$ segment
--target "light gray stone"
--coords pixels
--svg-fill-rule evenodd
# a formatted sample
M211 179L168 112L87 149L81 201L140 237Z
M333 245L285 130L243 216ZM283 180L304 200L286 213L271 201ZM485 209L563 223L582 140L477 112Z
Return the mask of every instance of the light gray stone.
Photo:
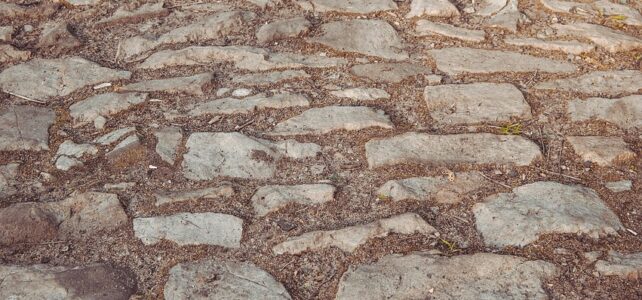
M576 71L576 66L570 63L513 52L494 50L488 50L468 48L443 48L428 51L435 61L439 70L450 75L459 75L465 73L478 73L485 74L501 72L535 72L558 73L568 73Z
M350 70L351 73L356 76L366 78L373 81L380 82L398 83L407 78L419 75L433 74L431 70L423 65L407 63L375 63L373 64L355 65Z
M390 129L394 127L388 116L383 111L361 106L326 106L328 107L314 108L307 110L301 114L279 123L274 128L271 134L280 135L326 134L336 130L356 131L372 127L377 127L386 129Z
M14 30L13 26L0 26L0 42L7 42L11 41Z
M155 149L157 154L161 157L162 160L172 165L173 165L177 155L178 147L180 147L183 138L182 131L180 127L173 126L169 126L157 130L154 132L157 142Z
M642 26L642 15L636 10L625 5L623 5L604 0L585 2L562 1L556 0L540 0L541 4L546 8L554 12L563 13L569 13L582 16L593 15L606 16L604 17L615 16L623 16L624 18L619 21L625 24L636 26Z
M403 50L404 44L402 40L395 29L384 20L374 19L375 20L353 19L355 20L337 21L323 24L321 27L322 34L318 37L308 38L307 41L314 43L318 43L342 52L352 52L394 60L404 60L408 58L408 53Z
M98 153L98 149L94 146L90 144L77 144L70 140L65 140L59 147L56 156L65 156L79 158L83 157L85 155L95 155Z
M473 164L502 164L522 166L530 165L536 159L542 157L539 147L531 141L520 136L508 135L499 135L484 133L437 135L411 132L389 138L369 140L365 146L368 163L370 168L374 168L398 164L456 164L460 163Z
M536 89L555 90L560 90L572 92L577 92L585 94L602 94L610 96L616 96L622 93L635 93L642 88L642 73L638 70L619 70L615 71L595 71L576 77L559 79L542 82L535 86Z
M607 182L604 186L612 192L617 193L631 190L633 185L631 180L619 180L621 181Z
M433 200L439 203L447 203L451 204L459 202L465 197L465 194L486 186L490 183L478 172L464 172L458 173L451 177L444 176L430 177L415 177L388 181L377 190L377 197L383 197L392 199L394 201L398 201L410 199L424 201L429 200Z
M642 275L642 252L626 254L615 251L609 251L606 260L598 260L595 264L595 268L601 275L608 276L618 276L633 280L638 280Z
M331 91L330 94L336 97L341 98L347 98L360 101L369 101L383 99L390 99L390 95L385 90L376 88L351 88L335 91Z
M159 206L163 205L202 199L212 199L227 198L232 197L235 193L234 188L229 184L223 184L219 186L199 189L183 191L167 192L155 195L156 200L155 205Z
M636 154L628 148L628 146L622 137L588 136L570 136L566 139L571 145L577 155L581 157L583 161L588 161L593 162L601 166L609 166L621 164L636 159Z
M117 89L120 92L155 92L160 91L170 93L182 93L197 96L203 95L204 93L202 87L213 79L213 74L209 73L204 73L191 76L169 78L163 79L149 80L126 85Z
M0 165L0 197L7 197L16 194L18 190L16 187L18 182L15 180L18 174L18 169L20 165L17 163L10 163L5 165Z
M473 83L469 84L454 84L431 86L427 86L424 91L424 97L432 118L441 124L468 124L490 122L505 122L515 119L528 119L532 117L530 107L519 90L511 84L505 83Z
M236 262L217 259L218 260L203 260L176 264L169 272L169 277L164 287L164 298L168 300L199 299L204 297L212 299L240 299L287 300L291 299L286 289L268 273L250 262Z
M165 15L168 13L168 10L163 7L164 3L163 1L159 1L161 2L143 4L135 9L130 9L126 7L126 5L121 6L109 17L105 18L101 20L96 23L98 25L105 25L119 23L123 23L132 22L158 16Z
M506 29L512 32L516 32L518 23L522 15L518 8L518 0L508 0L506 5L496 13L489 18L484 23L492 27L496 27Z
M152 245L160 242L164 240L175 242L180 246L189 245L215 245L230 248L239 248L243 229L243 220L237 217L231 215L216 213L180 213L172 215L142 218L134 218L133 223L133 228L135 236L141 240L144 245Z
M398 5L392 0L299 0L297 3L304 9L319 12L339 12L348 13L367 14L381 11L396 10Z
M403 214L362 225L356 225L337 230L308 232L300 236L292 237L281 243L273 247L273 251L276 255L287 254L296 254L304 252L308 250L315 250L330 247L336 247L346 252L352 252L372 238L378 238L385 237L393 233L406 235L417 234L429 235L437 232L437 230L422 219L419 215L412 213Z
M594 119L601 120L613 123L622 128L631 129L642 128L642 95L632 95L630 96L615 99L599 98L589 98L585 100L575 99L568 103L568 112L572 121L585 121Z
M81 166L84 164L79 160L75 158L66 156L61 156L56 159L55 166L58 169L63 171L67 171L74 167Z
M631 51L642 48L642 39L626 34L604 26L587 23L574 23L570 24L554 24L550 26L556 30L558 36L569 36L587 39L610 52L614 53L624 51Z
M383 300L388 299L503 299L547 299L548 295L542 286L549 280L558 274L558 269L551 263L539 260L531 261L521 257L486 253L480 253L469 255L458 255L450 257L434 255L424 252L417 252L406 255L396 254L385 256L375 263L351 267L340 279L336 300L359 299Z
M474 15L485 17L489 17L496 14L503 8L508 4L508 0L482 0L478 2L476 1L479 5L478 9L474 13Z
M92 122L99 116L106 117L128 109L133 106L142 103L147 99L148 95L147 93L106 93L93 96L69 106L70 114L77 126Z
M600 198L596 192L586 187L566 185L555 182L536 182L515 188L511 193L501 193L487 197L483 202L475 204L472 209L476 220L476 227L483 237L486 245L496 247L516 246L521 247L536 241L542 234L557 233L586 234L595 239L605 235L616 235L618 230L624 229L616 214L612 212Z
M549 41L547 40L542 40L534 38L506 38L505 43L510 45L522 47L531 47L540 49L544 50L555 51L561 51L567 53L578 55L582 53L590 52L594 50L595 46L584 43L579 42L575 40L570 41L556 40Z
M19 50L12 45L4 44L0 44L0 63L8 63L18 61L25 61L31 57L31 51L23 51Z
M240 75L238 75L232 78L232 82L241 84L246 85L264 85L275 84L280 83L284 81L288 81L304 79L312 77L309 74L302 70L287 70L285 71L277 71L265 73L255 73Z
M262 44L280 40L299 36L308 32L309 28L313 25L304 17L297 17L289 19L279 20L262 25L256 33L257 41Z
M93 143L96 143L102 145L109 145L119 140L123 137L136 131L136 127L124 127L126 128L121 128L110 132L104 135L93 140Z
M303 184L299 185L272 185L260 187L252 196L251 200L255 213L260 217L284 207L291 203L302 205L317 205L334 200L335 187L328 184Z
M287 139L289 140L279 141L273 142L275 149L287 157L293 159L303 159L307 158L314 157L321 152L321 146L313 143L300 143L293 139Z
M447 37L454 38L466 41L475 42L481 42L485 40L485 32L482 30L473 30L454 26L449 24L432 22L427 20L420 20L416 22L415 32L419 36L428 36L439 35Z
M189 111L187 115L194 116L200 116L210 114L228 114L251 113L257 110L268 109L278 109L294 107L309 107L309 101L305 96L296 94L284 93L266 97L263 93L242 99L228 98L219 99L197 104L195 108Z
M10 106L0 110L0 151L9 151L30 150L34 151L49 150L48 142L49 140L49 128L54 122L56 116L53 110L43 107L21 106Z
M447 0L412 0L410 7L410 12L404 17L409 18L426 16L431 17L452 17L457 16L460 14L457 8L452 3Z

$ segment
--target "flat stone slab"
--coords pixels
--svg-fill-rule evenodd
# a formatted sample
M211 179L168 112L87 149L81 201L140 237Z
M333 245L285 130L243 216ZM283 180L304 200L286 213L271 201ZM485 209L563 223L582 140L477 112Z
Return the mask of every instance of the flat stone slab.
M555 90L560 90L572 92L577 92L585 94L603 94L609 96L616 96L622 93L635 93L642 88L642 72L638 70L621 70L617 71L595 71L576 77L566 78L541 82L535 86L536 89Z
M334 200L335 187L328 184L302 184L300 185L272 185L260 187L254 194L251 199L252 205L256 214L260 217L284 207L291 203L302 205L317 205Z
M120 112L126 110L135 105L143 103L147 99L148 95L147 93L141 93L134 92L130 93L111 93L99 94L73 104L69 108L70 114L77 126L78 125L94 122L99 117L106 117Z
M489 122L505 122L514 119L531 119L531 108L520 91L514 85L506 83L473 83L471 84L454 84L431 86L427 86L424 91L424 99L430 111L431 117L440 124L469 124Z
M15 265L0 265L0 299L103 299L126 300L136 293L136 279L132 272L126 269L102 264L95 264L84 266L56 266L40 264L23 266Z
M508 38L503 41L507 44L515 46L524 47L531 47L551 51L559 51L563 52L577 55L595 50L595 46L573 40L574 41L552 40L552 41L533 38Z
M638 26L642 26L642 15L633 8L623 5L611 2L607 0L591 1L587 3L570 1L548 0L540 0L540 3L546 8L554 12L575 14L580 16L593 15L598 15L606 17L617 16L621 16L624 18L619 18L618 21L628 25Z
M595 264L595 268L602 276L618 276L633 280L638 280L642 275L642 252L626 254L615 251L609 251L606 260L598 260Z
M568 73L576 71L576 66L570 63L513 52L494 50L488 50L468 48L446 48L442 49L427 50L436 62L438 70L450 75L459 75L465 73L476 73L485 74L501 72L534 72L559 73Z
M204 94L202 87L213 79L213 74L209 73L204 73L191 76L159 79L143 81L131 84L118 88L118 92L156 92L160 91L170 93L183 93L191 95L199 96Z
M484 22L487 26L502 28L513 32L517 32L517 25L522 15L518 7L518 0L507 0L505 5Z
M485 40L485 32L482 30L473 30L454 26L449 24L433 22L426 20L420 20L416 22L415 31L417 35L422 36L431 36L438 35L453 38L471 42L481 42Z
M410 7L410 12L404 17L409 18L426 16L431 17L452 17L460 15L457 7L447 0L412 0Z
M299 115L278 123L270 134L279 135L326 134L336 130L356 131L372 127L377 127L386 129L390 129L394 127L388 116L382 111L360 106L326 106L328 107L315 108L309 109Z
M392 199L394 201L398 201L410 199L424 201L429 200L433 200L439 203L446 203L451 204L460 202L464 198L466 194L486 186L491 183L478 172L464 172L458 173L451 177L444 176L428 177L415 177L388 181L377 190L377 197L383 197Z
M479 253L471 255L459 255L450 257L434 255L424 252L418 252L406 255L394 254L383 257L374 263L351 267L342 277L339 283L336 299L480 299L547 299L548 295L543 287L544 283L557 275L558 269L551 263L539 260L531 261L521 257L486 253Z
M568 136L566 140L570 143L576 154L580 156L583 160L595 163L601 166L609 166L622 164L635 159L636 158L636 154L628 148L627 144L622 137L588 136Z
M30 150L34 151L49 150L48 142L49 140L49 128L54 122L56 116L54 111L49 108L29 106L10 106L0 110L0 151L9 151Z
M577 121L599 120L606 121L615 124L621 128L630 129L642 128L642 95L633 95L615 99L601 98L589 98L584 100L578 99L573 100L568 103L568 113L572 121L579 122Z
M144 245L152 245L160 242L164 240L175 242L180 246L189 245L215 245L230 248L239 248L243 229L243 220L235 216L218 213L180 213L172 215L142 218L133 218L133 228L135 236L141 240Z
M199 104L187 114L191 116L200 116L210 114L234 114L251 113L257 110L270 109L279 109L295 107L308 107L310 103L308 99L302 95L286 93L282 93L271 96L266 96L262 94L252 96L241 99L231 98L229 97L210 101Z
M642 39L637 38L601 25L585 23L574 23L570 24L554 24L550 26L556 30L558 36L572 36L587 39L610 52L614 53L624 51L630 51L642 48Z
M279 20L266 24L262 25L256 33L257 41L262 44L293 37L297 37L308 32L309 28L313 25L304 17L296 17L288 19Z
M631 180L621 180L619 181L609 182L605 183L605 187L611 191L612 192L617 193L631 190L633 186L633 184Z
M347 98L360 101L369 101L383 99L389 99L390 95L385 90L376 88L351 88L335 91L331 91L330 94L336 97L341 98Z
M498 135L487 133L457 134L449 135L436 135L411 132L389 138L369 140L365 145L368 164L371 169L379 167L400 164L421 164L425 163L436 164L455 164L459 163L474 164L507 164L521 166L530 165L533 161L542 156L539 147L533 142L520 136L508 135Z
M46 101L54 97L66 96L83 87L100 83L124 79L128 79L132 76L130 72L106 68L95 63L79 57L67 57L69 58L51 59L34 59L25 63L9 67L3 70L0 74L0 88L4 91L9 92L33 99L42 101Z
M256 73L241 75L236 76L232 78L232 82L241 84L246 85L266 85L280 83L284 81L297 80L309 78L311 77L308 73L302 70L288 70L284 71L277 71L265 73Z
M354 52L366 55L375 56L392 60L404 60L409 57L408 53L403 50L404 44L397 32L390 24L383 20L377 20L354 19L352 20L331 22L323 24L321 27L322 34L318 37L308 38L307 41L313 43L318 43L342 52Z
M303 9L318 12L341 12L346 13L367 14L381 11L396 10L398 5L392 0L314 0L301 0L297 2Z
M165 300L202 299L204 294L207 299L254 299L277 300L287 300L292 299L284 286L271 275L250 262L241 262L221 260L201 260L192 262L180 263L169 269L169 277L163 289Z
M372 81L381 82L398 83L407 78L419 75L433 74L429 67L428 68L422 65L409 63L375 63L371 64L355 65L349 70L352 74L359 77L366 78Z
M475 204L472 209L476 220L476 227L483 237L485 244L489 246L498 247L515 246L522 247L534 242L543 234L556 233L586 234L595 239L605 235L616 235L618 230L624 229L616 214L609 209L596 192L591 189L578 185L572 186L554 182L536 182L515 188L511 193L501 193L487 197L483 202Z
M181 128L176 126L169 126L158 129L154 133L155 138L156 136L157 141L155 149L156 153L160 156L162 160L172 165L173 165L177 156L178 149L181 145L183 136Z
M199 189L194 190L178 191L160 193L155 195L156 200L155 205L158 206L169 204L191 201L202 199L216 199L232 197L236 193L233 187L229 184L223 184L218 186Z
M376 238L385 237L393 233L400 234L409 235L417 233L427 235L433 234L438 231L422 219L419 215L412 213L406 213L366 224L347 227L342 229L326 231L317 231L309 232L299 236L289 238L285 241L273 247L273 251L276 255L287 254L297 254L302 252L330 247L336 247L346 252L352 252L372 238Z

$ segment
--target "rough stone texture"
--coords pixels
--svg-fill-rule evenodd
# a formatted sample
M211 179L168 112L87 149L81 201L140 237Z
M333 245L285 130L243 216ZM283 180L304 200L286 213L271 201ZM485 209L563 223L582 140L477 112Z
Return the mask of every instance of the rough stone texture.
M287 70L285 71L277 71L265 73L256 73L241 75L236 76L232 78L232 82L241 84L246 85L268 85L273 84L280 83L284 81L291 81L293 80L310 78L309 74L302 70Z
M228 98L219 99L197 104L195 108L187 113L191 116L198 116L210 114L230 114L249 113L263 109L280 109L294 107L305 107L309 106L309 101L305 96L296 94L284 93L266 97L264 94L259 94L242 99Z
M328 184L303 184L301 185L273 185L260 187L254 194L251 199L252 204L254 208L255 213L260 217L284 207L291 203L303 205L315 205L334 200L335 187Z
M616 99L598 98L589 98L585 100L575 99L568 103L568 112L572 121L585 121L594 119L601 120L613 123L622 128L629 129L642 128L642 96L638 95L633 95Z
M17 61L23 61L29 59L31 56L31 52L27 51L21 51L14 47L10 45L4 45L0 44L0 63L5 63Z
M3 109L0 108L0 151L7 151L30 150L34 151L49 150L48 142L49 136L48 129L54 122L56 116L53 110L43 107L21 106L10 106Z
M635 159L637 154L630 150L622 137L587 136L569 136L567 139L577 155L581 157L583 161L589 161L597 164L601 166L609 166L622 164Z
M365 147L369 168L375 168L389 165L426 163L437 164L454 164L458 163L479 164L511 164L519 166L525 166L530 164L536 159L542 156L538 146L531 141L520 136L506 135L497 135L486 133L467 134L435 135L411 132L390 138L374 139L366 143Z
M136 292L136 280L132 273L128 270L103 264L96 264L74 267L45 265L41 264L24 266L12 265L0 265L0 299L67 299L90 300L127 300Z
M160 79L144 81L126 85L117 89L121 92L152 92L161 91L169 93L183 93L191 95L199 96L204 94L202 87L213 79L213 74L209 73L204 73L191 76Z
M180 146L183 138L182 131L180 127L173 126L169 126L156 130L153 135L156 137L157 141L155 149L157 154L161 157L162 160L172 165L173 165L176 158L178 149Z
M571 24L553 24L552 26L557 32L557 36L572 36L587 39L610 52L630 51L642 48L642 39L632 36L623 33L600 25L585 23L573 23Z
M0 26L0 42L7 42L11 41L14 30L13 26Z
M95 63L79 57L67 57L69 58L51 59L34 59L28 62L10 67L3 70L0 74L0 89L23 96L42 101L47 101L49 98L69 95L76 90L86 86L105 82L130 78L131 72L111 69L103 67Z
M596 192L586 187L565 185L555 182L536 182L515 188L511 193L501 193L487 197L484 202L475 204L472 209L475 216L477 229L483 237L486 245L495 247L516 246L522 247L536 241L541 234L555 233L587 234L591 237L596 239L601 236L615 234L623 228L618 218L602 201Z
M190 201L202 199L215 199L232 197L235 193L234 188L229 184L224 184L219 186L200 189L194 190L171 192L167 192L162 194L155 194L156 201L155 205L159 206L167 204Z
M69 31L69 25L65 22L51 22L45 24L36 46L38 48L47 50L56 55L59 55L64 52L78 47L82 44L80 40Z
M93 96L73 104L69 108L71 117L72 117L77 125L81 125L92 122L100 116L106 117L128 109L133 106L142 103L147 99L148 95L147 93L107 93Z
M621 181L609 182L605 183L605 187L611 191L612 192L617 193L631 190L633 185L632 181L630 180L619 180Z
M517 32L517 26L521 16L521 13L518 8L518 0L507 0L506 5L491 17L484 23L492 27L496 27L505 29L513 32Z
M384 112L367 107L353 106L328 106L320 108L314 108L307 110L301 114L279 123L273 129L272 134L281 135L323 134L326 134L336 130L356 131L372 127L391 129L393 125L389 118Z
M417 177L388 181L377 190L377 197L382 197L389 198L395 201L410 199L423 201L428 200L433 200L439 203L447 203L451 204L459 202L465 197L465 194L486 186L490 183L478 172L465 172L463 173L458 173L451 177L442 176L434 177Z
M380 82L398 83L407 78L419 75L432 74L431 70L423 65L407 63L378 63L374 64L355 65L350 70L353 75L366 78L373 81Z
M579 42L575 40L571 41L555 40L550 41L546 40L542 40L534 38L508 38L503 41L507 44L515 46L521 46L532 47L544 50L555 51L561 51L563 52L577 55L595 50L595 46L584 43Z
M116 145L111 151L107 152L105 156L110 160L115 161L119 159L124 156L124 154L130 153L141 146L140 138L135 134L129 136Z
M567 1L551 0L540 0L540 1L544 7L552 11L562 13L570 13L580 15L585 15L590 14L595 15L599 15L607 17L612 16L621 16L625 17L619 21L625 24L636 26L642 26L642 15L634 9L627 6L614 3L607 0L593 1L588 3Z
M489 122L505 122L516 118L521 119L528 119L532 117L530 107L519 90L511 84L503 83L472 83L470 84L455 84L431 86L426 87L424 91L424 99L430 111L431 117L439 123L446 124L465 124Z
M477 9L474 13L474 15L485 17L489 17L497 13L508 4L508 0L482 0L480 1L479 2L479 9Z
M606 260L598 260L595 264L595 268L601 275L608 276L617 276L624 277L631 280L638 280L642 275L642 252L626 254L615 251L609 251Z
M403 50L404 46L402 41L397 32L390 24L385 21L376 19L372 20L357 19L355 20L339 21L323 24L321 27L322 34L317 37L307 39L309 42L321 44L342 52L352 52L394 60L405 60L410 56Z
M86 155L91 156L98 154L98 148L90 144L76 144L71 140L67 140L60 145L56 154L57 159L56 162L56 168L65 171L67 171L73 167L82 165L81 161L77 160L77 158L81 158Z
M18 174L18 169L20 165L17 163L10 163L5 165L0 165L0 197L7 197L13 195L18 192L16 187L17 183L16 178Z
M65 171L67 171L74 167L80 166L84 165L83 162L75 158L70 157L66 156L62 156L58 157L55 163L55 167L60 170Z
M317 12L337 12L350 13L365 14L390 10L396 10L397 6L393 0L300 0L296 2L304 9Z
M548 299L547 293L542 287L545 281L553 278L559 272L553 264L541 260L531 261L521 257L486 253L479 253L471 255L461 255L449 257L434 255L424 252L418 252L406 255L394 254L383 257L378 262L350 268L342 277L338 289L336 299L361 299L365 298L374 300L395 299Z
M555 73L553 72L568 73L576 71L575 65L566 62L512 52L504 51L467 48L443 48L428 51L436 62L438 69L450 75L459 75L463 73L479 73L483 74L501 72L540 72Z
M105 18L101 20L96 23L98 25L109 25L117 23L127 23L148 18L160 16L168 14L168 9L163 8L164 3L162 2L144 4L134 9L129 9L124 5L120 7L109 17Z
M412 0L410 7L410 12L404 17L409 18L426 16L431 17L452 17L457 16L460 14L458 10L452 3L447 0Z
M575 77L546 81L535 85L535 89L558 90L588 94L603 94L609 96L616 96L622 93L635 93L642 88L642 73L638 70L619 70L615 71L596 71Z
M243 229L243 220L237 217L231 215L216 213L180 213L168 216L162 216L143 218L134 218L133 223L133 229L136 237L140 239L145 245L150 245L158 243L165 239L176 243L181 246L188 245L214 245L232 248L239 248Z
M328 247L336 247L346 252L352 252L372 238L385 237L393 233L407 235L419 233L420 234L429 235L437 232L437 230L422 219L419 215L412 213L406 213L366 224L347 227L342 229L327 231L315 231L306 233L300 236L292 237L281 243L273 247L273 252L278 255L285 254L297 254L309 250L321 249Z
M375 100L382 99L389 99L390 95L385 90L374 88L351 88L347 89L335 91L331 91L330 94L336 97L343 98L349 98L354 100L365 101Z
M416 24L415 30L418 36L426 36L439 35L471 42L481 42L485 40L485 32L482 30L473 30L454 26L449 24L441 23L431 22L427 20L419 20Z
M201 260L192 262L180 263L170 269L168 280L164 288L164 298L168 300L201 299L205 294L207 299L254 299L277 300L287 300L291 299L286 289L271 275L250 262L240 262L221 260Z
M135 132L137 128L133 127L127 127L123 128L117 129L97 138L93 141L94 143L102 145L109 145L114 143L119 140L123 137L130 134Z
M304 17L297 17L288 19L275 21L261 26L256 34L257 41L262 44L298 36L307 33L312 24Z

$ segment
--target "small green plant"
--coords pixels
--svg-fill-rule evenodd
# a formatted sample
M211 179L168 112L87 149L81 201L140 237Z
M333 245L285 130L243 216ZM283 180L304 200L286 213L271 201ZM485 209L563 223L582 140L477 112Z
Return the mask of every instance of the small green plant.
M610 20L617 21L623 21L627 19L627 16L621 15L612 15L608 17Z
M505 135L520 135L522 131L522 124L518 123L512 123L514 124L509 124L505 125L500 128L500 132Z
M377 198L380 201L384 201L388 200L389 197L383 194L379 194L378 193Z
M456 243L452 242L449 241L444 239L440 239L441 243L442 243L448 247L448 251L452 253L452 252L456 252L460 251L457 246Z

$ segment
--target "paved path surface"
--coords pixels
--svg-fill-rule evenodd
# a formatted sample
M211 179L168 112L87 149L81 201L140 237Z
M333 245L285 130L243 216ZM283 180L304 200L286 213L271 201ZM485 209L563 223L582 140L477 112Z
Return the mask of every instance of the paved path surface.
M12 0L0 2L0 299L642 299L642 2L631 0L329 0L129 1L85 0L33 1Z

